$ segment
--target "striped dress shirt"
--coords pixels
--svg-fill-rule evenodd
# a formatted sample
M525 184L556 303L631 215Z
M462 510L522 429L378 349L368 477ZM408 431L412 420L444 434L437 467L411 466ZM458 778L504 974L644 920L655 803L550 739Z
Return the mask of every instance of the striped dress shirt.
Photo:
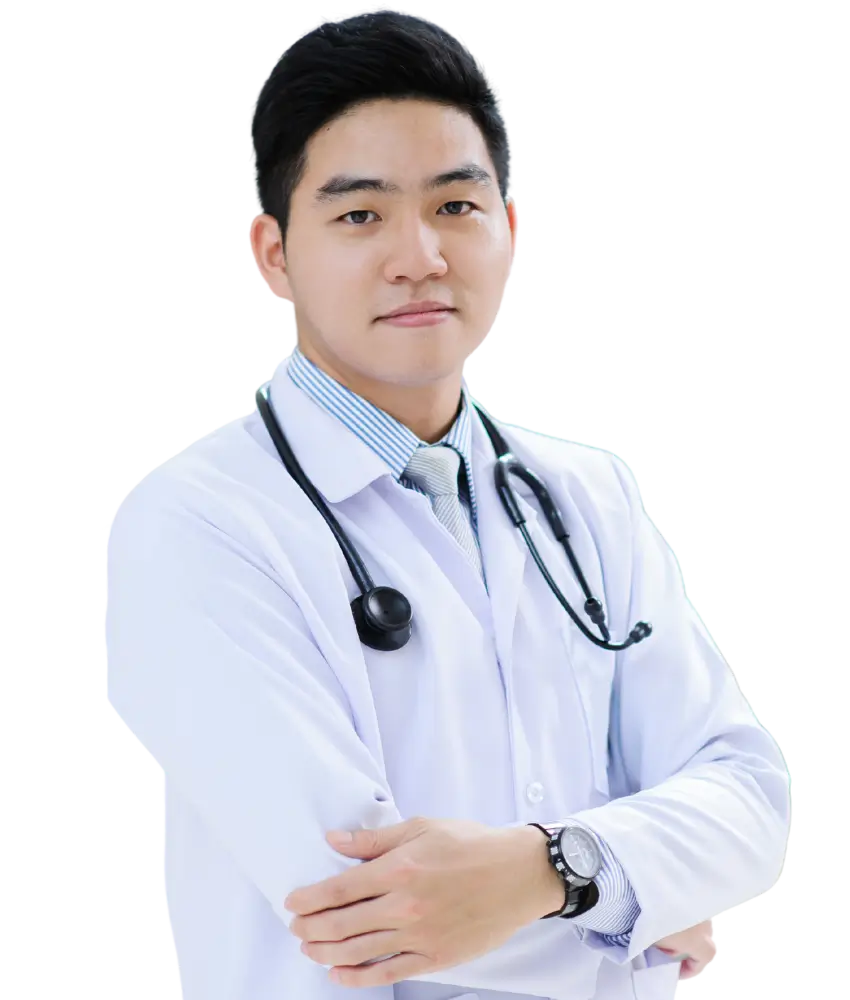
M402 475L412 455L423 442L413 431L381 409L338 382L312 362L296 346L287 368L290 379L313 400L338 419L385 461L396 480L406 487L421 493L426 492ZM624 871L605 841L595 833L601 847L602 866L595 880L599 889L599 901L590 911L574 919L575 923L602 936L607 943L628 946L632 927L640 912L634 892ZM460 454L459 491L462 506L468 517L478 543L478 516L471 462L471 400L466 381L462 378L461 399L457 416L449 431L437 443L451 446ZM577 822L568 818L565 822Z

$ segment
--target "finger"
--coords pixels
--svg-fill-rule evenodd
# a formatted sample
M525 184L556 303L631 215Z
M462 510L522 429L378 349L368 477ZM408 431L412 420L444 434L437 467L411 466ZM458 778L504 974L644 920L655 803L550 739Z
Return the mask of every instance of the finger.
M700 963L702 968L716 956L716 946L711 936L704 936L696 940L692 937L689 946L691 950L687 952L680 952L673 948L662 946L655 946L661 951L669 955L676 961L687 959L692 959Z
M338 908L326 910L313 914L295 918L296 927L290 926L290 930L305 942L338 942L370 932L384 930L397 930L402 922L389 912L387 903L391 897L385 895Z
M682 960L691 957L689 953L685 952L679 952L675 949L666 947L661 947L655 946L661 951L671 956L676 960Z
M318 964L329 966L358 966L365 962L401 952L398 932L393 930L384 930L348 938L342 941L302 942L301 951Z
M361 988L371 986L394 984L417 975L432 971L436 971L443 966L435 967L426 956L416 953L402 953L394 957L363 967L342 966L334 968L329 975L332 980L344 986Z
M679 977L681 980L692 978L700 973L704 968L706 963L694 958L688 958L683 961L681 965Z
M340 874L309 886L299 888L290 893L284 902L284 907L295 914L306 915L347 905L365 899L382 895L391 889L388 865L381 863L383 859L379 858L372 861L359 863Z

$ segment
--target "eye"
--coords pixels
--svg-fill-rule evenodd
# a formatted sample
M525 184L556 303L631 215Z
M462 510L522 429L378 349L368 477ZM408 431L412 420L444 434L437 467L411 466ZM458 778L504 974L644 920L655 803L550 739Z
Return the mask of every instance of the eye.
M471 209L475 209L476 207L472 202L466 201L454 201L445 203L447 205L470 205ZM456 213L448 213L451 215L458 215L461 213ZM464 214L469 214L468 212Z
M353 210L340 217L336 221L342 221L351 216L360 215L364 215L369 214L369 210Z
M372 214L377 214L369 210L353 210L340 217L336 221L342 221L351 216L358 216ZM451 201L444 204L441 208L446 206L469 205L472 210L478 207L470 201ZM460 217L469 213L449 212L449 216ZM349 224L356 228L361 228L363 227L353 222Z

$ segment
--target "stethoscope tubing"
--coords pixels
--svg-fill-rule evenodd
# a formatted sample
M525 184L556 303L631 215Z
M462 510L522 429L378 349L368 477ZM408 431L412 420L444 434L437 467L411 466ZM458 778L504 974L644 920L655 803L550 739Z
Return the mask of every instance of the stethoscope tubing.
M607 650L621 651L651 635L652 625L638 621L623 643L611 643L602 603L592 596L583 573L569 543L569 536L560 513L543 481L515 457L487 411L474 403L497 454L494 470L494 482L502 504L508 516L521 533L540 571L554 595L579 629L593 643ZM361 594L352 604L361 638L375 649L399 649L409 638L412 615L408 601L400 592L388 587L376 587L360 555L321 496L305 474L284 437L267 395L270 383L265 383L255 394L257 407L285 467L324 518L339 545ZM573 609L552 577L531 537L509 478L512 474L518 476L531 488L556 539L562 543L572 569L585 596L584 610L601 631L602 639L592 634ZM386 633L396 633L396 643L377 645L364 637L363 630L368 633L376 629L379 641L387 642Z

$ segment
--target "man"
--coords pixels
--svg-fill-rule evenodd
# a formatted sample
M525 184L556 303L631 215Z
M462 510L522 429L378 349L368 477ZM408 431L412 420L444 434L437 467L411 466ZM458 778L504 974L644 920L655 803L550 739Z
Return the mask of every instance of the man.
M334 534L312 500L280 460L266 418L255 412L208 435L146 476L122 503L109 537L109 700L164 769L167 781L166 867L169 908L186 1000L334 997L355 986L365 999L672 997L678 976L696 973L712 956L711 917L768 889L780 874L789 827L788 779L778 747L757 721L685 594L675 557L646 514L629 468L609 452L500 424L512 453L546 483L565 520L590 593L602 601L610 644L584 613L585 593L526 484L516 482L518 510L549 572L584 624L572 622L540 572L493 486L496 453L463 378L463 365L493 324L513 260L518 213L507 191L508 144L494 99L469 54L448 34L420 19L385 11L318 28L286 52L260 94L253 129L262 212L251 225L250 245L270 290L294 305L298 347L273 373L268 402L301 467L379 584L399 589L413 610L410 634L394 649L363 642L351 610L361 591ZM638 619L652 622L651 635L614 651ZM389 317L424 304L430 316ZM349 844L332 838L333 830L355 834Z

